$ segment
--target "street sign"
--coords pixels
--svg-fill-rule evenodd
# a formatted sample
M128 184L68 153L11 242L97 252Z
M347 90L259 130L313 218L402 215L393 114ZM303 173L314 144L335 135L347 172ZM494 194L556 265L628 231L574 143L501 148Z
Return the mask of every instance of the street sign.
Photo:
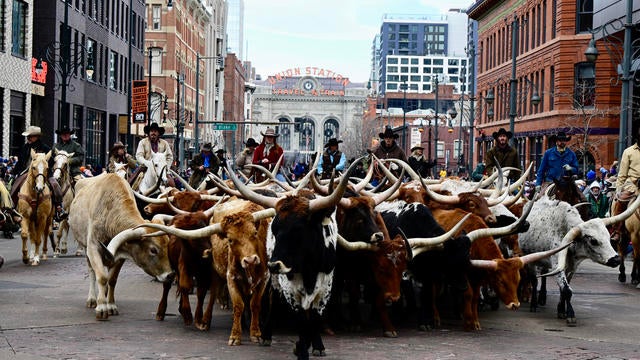
M134 80L132 84L132 107L133 121L136 123L145 123L146 121L148 101L148 85L147 81L141 80Z
M214 130L222 130L233 131L237 130L237 124L233 123L214 123Z

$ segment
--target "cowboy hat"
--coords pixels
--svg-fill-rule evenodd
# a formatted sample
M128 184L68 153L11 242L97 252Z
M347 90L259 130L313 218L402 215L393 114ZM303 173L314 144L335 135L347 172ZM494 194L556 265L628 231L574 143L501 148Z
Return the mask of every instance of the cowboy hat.
M257 147L259 144L252 138L248 138L245 144L248 147Z
M500 135L506 135L507 139L513 138L511 137L513 136L512 132L508 131L507 132L504 128L500 128L497 132L493 132L492 137L497 140Z
M399 135L394 133L391 128L387 127L384 133L379 133L379 137L382 139L387 138L392 138L396 139L399 138Z
M22 134L22 136L40 136L42 135L41 128L37 126L29 126Z
M261 131L261 135L264 136L269 136L274 137L274 138L279 136L279 134L276 134L274 129L272 128L267 128L267 129L263 134Z
M342 140L338 140L335 138L331 138L328 142L324 147L327 148L331 146L339 146L337 145L343 142Z
M121 148L126 148L126 145L124 144L120 141L116 141L113 145L111 151L115 151Z
M210 143L206 143L201 146L201 151L211 151L212 149L212 144Z
M571 140L571 136L567 136L566 133L561 131L562 132L558 132L558 133L555 138L556 138L556 141L569 141Z
M75 130L69 128L68 125L64 125L59 129L55 130L55 133L59 135L67 133L70 134L74 134Z
M161 127L155 122L148 125L146 125L143 129L143 130L145 134L149 134L151 130L156 130L158 131L160 136L162 136L165 132L165 128L163 127Z
M424 149L422 146L416 145L417 146L413 146L410 150L412 152L417 149L425 150Z

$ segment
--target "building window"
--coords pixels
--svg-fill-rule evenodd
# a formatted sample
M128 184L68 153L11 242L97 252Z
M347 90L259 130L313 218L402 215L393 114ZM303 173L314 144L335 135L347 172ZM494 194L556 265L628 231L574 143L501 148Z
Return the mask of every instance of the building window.
M296 119L296 122L299 123L299 149L302 151L315 151L315 126L312 120L306 117L304 118Z
M12 54L16 56L25 57L26 55L26 28L27 24L26 20L27 12L27 6L26 2L19 0L13 0L12 27Z
M333 119L328 119L330 120L325 121L324 125L323 134L324 144L328 143L329 139L334 138L339 138L339 124L337 120Z
M290 124L290 121L286 118L280 118L279 121L282 125L278 125L276 129L275 128L276 133L280 134L281 138L278 140L278 144L286 151L291 150L291 131L293 130Z
M152 67L151 69L152 75L158 75L162 74L163 70L162 66L163 49L161 48L151 48L150 50L152 54Z
M117 53L113 51L109 51L109 88L115 90L117 89Z
M104 165L102 157L104 145L104 129L106 128L105 117L105 113L94 109L87 108L86 131L85 163L90 164L94 167Z
M595 68L593 63L587 62L584 62L576 64L575 69L574 98L574 108L593 108L595 105Z
M159 30L161 27L161 5L153 5L152 8L152 29L155 30Z
M0 51L5 51L6 46L5 39L6 33L7 31L6 27L7 23L6 2L6 0L0 0Z
M592 29L593 23L593 0L577 0L576 28L576 33L582 33L587 32Z

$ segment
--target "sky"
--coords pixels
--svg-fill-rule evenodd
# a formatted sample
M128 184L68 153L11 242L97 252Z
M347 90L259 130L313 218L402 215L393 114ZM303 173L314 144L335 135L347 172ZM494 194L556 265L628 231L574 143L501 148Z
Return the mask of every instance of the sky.
M379 33L383 14L430 15L445 14L449 8L468 8L475 0L322 0L318 1L304 0L245 0L245 60L250 60L264 81L268 76L293 68L310 66L329 70L348 78L353 82L368 82L371 69L371 49L374 36Z

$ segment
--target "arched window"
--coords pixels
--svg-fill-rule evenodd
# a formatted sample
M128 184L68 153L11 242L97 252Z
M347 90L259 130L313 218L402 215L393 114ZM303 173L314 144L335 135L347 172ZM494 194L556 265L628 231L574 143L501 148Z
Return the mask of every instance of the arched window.
M286 151L291 149L291 125L290 121L286 118L283 117L278 119L281 125L276 126L275 132L281 135L278 140L278 144Z
M339 137L339 124L337 120L335 119L329 119L324 122L323 133L324 144L328 143L329 139L334 138L338 139Z
M310 118L305 117L299 119L299 125L300 129L299 136L299 149L302 151L315 151L315 125Z

